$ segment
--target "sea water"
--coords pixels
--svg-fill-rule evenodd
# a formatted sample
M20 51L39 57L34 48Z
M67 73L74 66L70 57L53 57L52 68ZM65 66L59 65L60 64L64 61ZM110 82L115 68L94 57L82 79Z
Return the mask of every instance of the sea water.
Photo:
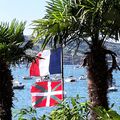
M19 111L22 108L29 108L27 107L32 106L31 97L30 91L31 85L35 83L35 78L28 80L24 80L23 77L25 76L29 76L29 68L24 65L22 65L20 66L11 68L13 77L14 77L14 80L18 80L18 81L23 83L25 86L26 87L22 90L14 90L14 94L15 93L13 100L14 98L13 104L14 102L14 108L12 109L13 113L13 120L17 120L18 119L14 117ZM66 93L66 97L76 97L76 95L78 95L84 99L83 101L87 101L88 99L87 81L85 80L80 80L76 82L65 82L64 84L64 88ZM116 71L118 72L113 72L113 76L116 81L116 85L118 86L118 91L116 92L109 92L108 94L109 102L110 106L113 102L114 104L113 110L117 110L118 113L120 113L119 106L120 108L120 96L119 98L120 90L120 71ZM75 68L75 66L71 65L64 65L64 78L65 78L72 75L78 79L81 75L86 75L86 69L84 68ZM36 108L37 112L40 116L44 114L48 114L51 110L55 109L55 107L44 107L42 108Z

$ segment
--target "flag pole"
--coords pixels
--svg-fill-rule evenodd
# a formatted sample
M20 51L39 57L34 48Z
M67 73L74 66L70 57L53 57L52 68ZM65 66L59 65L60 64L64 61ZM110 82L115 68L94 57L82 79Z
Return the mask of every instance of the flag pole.
M65 96L64 87L64 72L63 59L63 46L61 45L62 50L61 51L61 72L62 76L63 88L63 101L64 99L64 94Z

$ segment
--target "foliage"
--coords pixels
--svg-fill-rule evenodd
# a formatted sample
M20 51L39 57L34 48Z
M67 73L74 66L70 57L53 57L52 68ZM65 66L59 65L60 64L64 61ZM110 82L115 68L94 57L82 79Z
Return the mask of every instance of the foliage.
M35 41L43 40L42 48L44 49L46 46L46 45L50 43L52 47L53 45L55 48L57 44L63 44L63 42L66 46L66 43L69 43L73 40L69 41L66 39L69 36L67 35L75 36L71 33L73 33L73 29L75 24L74 23L73 21L75 21L74 16L71 15L70 10L70 6L72 6L72 4L71 0L52 0L50 1L49 1L47 6L46 9L47 12L44 18L42 19L34 20L33 22L34 30L33 34L35 37ZM74 40L74 43L78 41L79 40Z
M115 111L111 109L108 110L108 111L103 108L103 107L100 106L98 107L93 108L93 109L98 116L98 120L120 120L120 115Z
M62 119L67 120L87 120L87 118L89 114L88 103L86 102L78 102L80 101L80 97L78 96L75 98L73 98L73 97L65 99L62 103L57 106L57 109L56 109L52 111L51 111L49 115L43 115L43 116L38 118L36 114L36 110L31 107L30 107L27 109L21 109L17 115L14 117L17 117L18 115L19 120L27 120L26 117L27 119L29 115L29 118L32 118L29 120L48 120L46 119L51 120L64 120Z
M25 22L19 22L14 19L9 25L9 23L1 22L0 25L0 119L3 120L11 120L12 118L11 109L13 105L12 101L13 95L14 97L13 88L13 78L9 69L10 69L10 65L15 65L20 63L23 61L27 62L31 60L31 56L30 56L26 54L26 50L32 47L33 45L31 41L30 40L26 40L24 35L23 32L25 28ZM4 110L4 115L3 113Z
M21 60L26 58L26 60L30 58L30 56L27 56L25 52L27 49L32 48L32 42L31 44L30 40L26 40L24 35L23 32L24 31L26 22L18 22L15 18L10 24L8 23L1 22L0 25L0 59L2 59L8 63L9 65L12 64L16 64L16 63L18 64Z
M120 12L119 14L120 8L120 4L119 0L112 1L108 0L96 0L98 1L90 0L50 0L47 5L46 8L46 14L44 18L42 19L35 20L33 21L34 31L33 33L37 41L40 41L42 37L44 40L43 44L43 48L51 41L52 43L57 44L61 43L64 44L74 42L75 45L75 43L79 43L81 41L86 41L90 46L90 44L96 42L93 40L97 40L94 38L98 37L101 45L104 45L104 41L105 41L110 38L115 39L113 40L118 40L119 36L120 26ZM89 37L90 39L87 38Z
M31 120L39 120L39 118L37 118L37 116L36 112L37 114L36 110L31 107L27 108L28 109L24 108L23 108L19 111L20 112L16 114L15 117L18 117L18 120L28 120L28 118Z
M90 116L90 109L93 109L98 116L98 120L118 120L120 119L120 115L115 111L111 109L107 111L103 108L99 106L100 107L96 107L92 108L90 107L90 103L88 102L80 102L80 97L78 96L75 98L73 98L73 97L65 99L62 103L57 106L57 109L51 111L48 115L44 115L41 117L37 117L37 113L35 109L31 107L30 107L26 109L21 109L17 115L14 117L18 117L18 120L88 120L88 119Z
M59 104L57 109L52 111L49 116L49 118L48 116L49 120L64 120L62 119L67 120L87 120L89 114L88 103L86 102L82 103L82 101L80 104L79 99L79 97L73 98L74 97L70 98L70 101L67 100L67 99L60 104Z

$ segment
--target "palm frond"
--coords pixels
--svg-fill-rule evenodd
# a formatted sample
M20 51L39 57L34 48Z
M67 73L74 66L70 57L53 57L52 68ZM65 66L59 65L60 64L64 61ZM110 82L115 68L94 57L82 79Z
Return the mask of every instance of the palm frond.
M23 22L19 22L15 19L10 23L12 24L6 23L1 22L0 25L0 58L1 58L7 62L7 63L11 64L15 64L19 62L20 62L21 58L23 58L28 55L25 54L25 50L32 47L32 44L29 42L27 42L22 48L21 46L26 42L25 37L23 33L23 32L25 28L25 24L27 23Z

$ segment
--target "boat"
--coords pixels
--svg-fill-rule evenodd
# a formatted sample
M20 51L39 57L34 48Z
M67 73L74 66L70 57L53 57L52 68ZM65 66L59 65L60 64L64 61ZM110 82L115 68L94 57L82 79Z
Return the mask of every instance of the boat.
M34 77L28 76L23 76L22 78L26 80L32 79Z
M79 80L86 80L87 78L87 76L85 75L81 75L79 78Z
M65 79L63 80L66 82L76 82L77 80L75 77L71 76L70 76Z
M116 86L112 86L108 88L108 92L113 92L118 91L118 88Z
M115 79L113 77L112 81L109 81L108 93L109 92L113 92L118 91L118 88L117 88Z
M20 82L16 80L14 80L13 83L13 89L24 89L24 87L25 85Z

